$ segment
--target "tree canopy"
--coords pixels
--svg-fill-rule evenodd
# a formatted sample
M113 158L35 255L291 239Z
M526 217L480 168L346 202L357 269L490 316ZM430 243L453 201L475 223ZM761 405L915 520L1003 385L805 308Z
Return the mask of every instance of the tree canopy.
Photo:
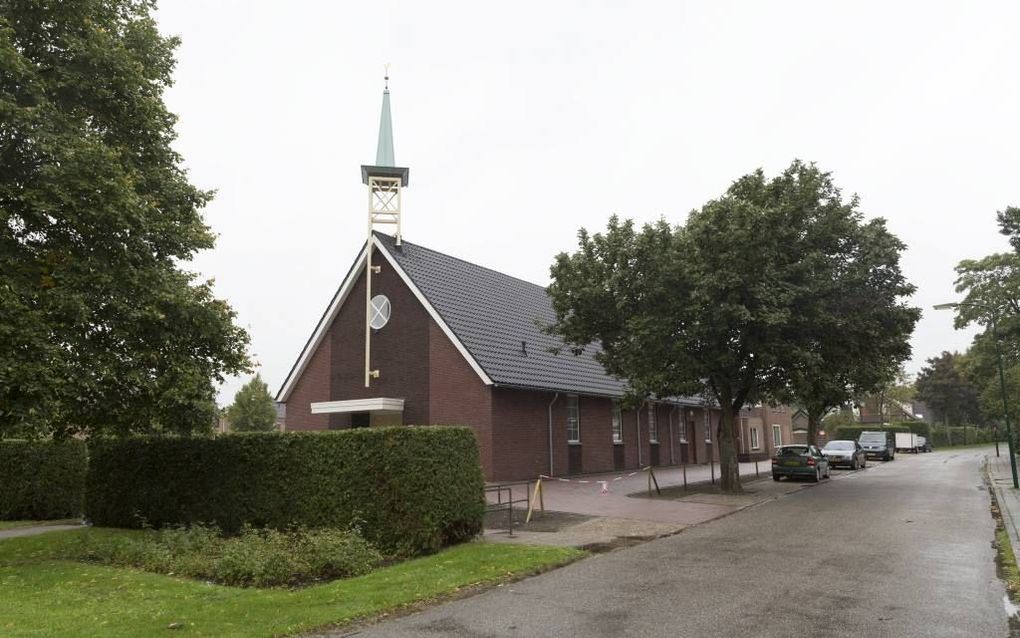
M143 0L91 0L46 3L12 0L0 4L0 315L0 435L15 431L62 436L70 433L184 431L210 428L215 415L214 382L249 368L246 332L234 324L235 311L214 296L210 283L181 268L197 251L212 248L214 237L199 213L213 194L192 186L173 147L175 118L163 104L163 91L171 85L177 39L160 36L152 12L155 3Z
M963 375L976 387L982 420L1000 422L1004 418L997 349L1001 351L1005 382L1012 412L1016 412L1017 399L1020 395L1020 208L1007 207L996 213L1001 233L1009 238L1014 251L991 254L979 259L962 260L957 266L956 292L963 294L963 301L957 306L955 324L958 329L974 324L984 327L982 331L976 335L965 356L958 363ZM991 329L994 320L996 330Z
M861 338L885 338L884 330L910 334L917 311L903 306L900 296L912 291L899 274L898 255L903 246L877 221L864 224L855 199L845 203L829 174L797 160L778 177L769 180L760 169L737 180L723 195L691 213L685 226L670 227L664 220L636 230L633 223L612 217L604 234L580 230L578 251L556 257L549 291L557 319L551 329L577 350L594 341L602 347L597 357L609 372L627 381L632 397L666 397L704 393L719 403L722 415L719 431L722 488L740 490L734 438L735 415L746 404L789 397L794 380L824 365L826 356L840 349L824 343L847 324L846 316L864 304L865 314L883 304L902 309L901 325L882 325L868 313L867 329L853 329L843 345L858 355L871 352ZM881 293L868 301L876 286Z
M236 393L233 404L226 409L226 417L230 425L231 430L240 432L263 431L271 431L275 429L276 410L274 401L266 383L257 374Z
M938 356L927 359L927 366L920 371L916 380L917 398L925 403L933 414L931 416L947 425L951 423L956 425L975 424L980 420L980 410L978 390L966 375L962 355L945 351Z

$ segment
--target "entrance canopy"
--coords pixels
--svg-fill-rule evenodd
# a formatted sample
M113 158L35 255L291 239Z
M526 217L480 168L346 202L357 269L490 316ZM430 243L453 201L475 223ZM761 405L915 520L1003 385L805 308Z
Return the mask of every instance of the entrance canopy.
M372 413L392 413L399 414L403 412L404 398L371 398L369 399L359 399L311 403L311 414L353 413L367 412Z

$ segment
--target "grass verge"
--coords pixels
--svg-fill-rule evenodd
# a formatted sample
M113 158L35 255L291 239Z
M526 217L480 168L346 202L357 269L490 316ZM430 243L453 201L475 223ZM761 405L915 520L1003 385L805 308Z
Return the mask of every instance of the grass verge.
M471 542L438 553L377 570L367 575L301 589L240 589L124 568L85 564L61 559L82 531L75 530L0 541L0 634L6 637L55 635L109 637L155 635L173 630L173 635L233 637L284 636L399 610L408 606L455 595L467 588L507 581L571 562L584 554L572 548L546 547ZM92 533L117 535L132 532L93 529Z
M75 525L81 523L81 519L66 519L62 520L27 520L5 521L0 521L0 531L27 527L61 525Z
M1020 603L1020 572L1010 538L1005 526L994 488L985 469L985 480L989 490L991 514L995 524L995 541L997 573L1002 581L1011 601L1015 603Z

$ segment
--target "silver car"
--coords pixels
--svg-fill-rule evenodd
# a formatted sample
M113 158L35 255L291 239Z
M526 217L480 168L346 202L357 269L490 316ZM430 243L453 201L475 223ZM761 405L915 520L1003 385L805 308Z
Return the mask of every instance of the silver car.
M849 440L834 440L828 442L821 451L832 467L841 466L845 466L855 470L866 467L866 456L864 451L860 444L855 441Z

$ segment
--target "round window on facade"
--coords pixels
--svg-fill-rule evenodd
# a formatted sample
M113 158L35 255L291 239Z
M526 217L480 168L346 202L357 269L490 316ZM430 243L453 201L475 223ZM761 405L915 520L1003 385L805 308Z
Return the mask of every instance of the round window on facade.
M391 305L389 299L383 295L376 295L371 300L371 304L369 325L376 330L383 328L389 321L391 314Z

